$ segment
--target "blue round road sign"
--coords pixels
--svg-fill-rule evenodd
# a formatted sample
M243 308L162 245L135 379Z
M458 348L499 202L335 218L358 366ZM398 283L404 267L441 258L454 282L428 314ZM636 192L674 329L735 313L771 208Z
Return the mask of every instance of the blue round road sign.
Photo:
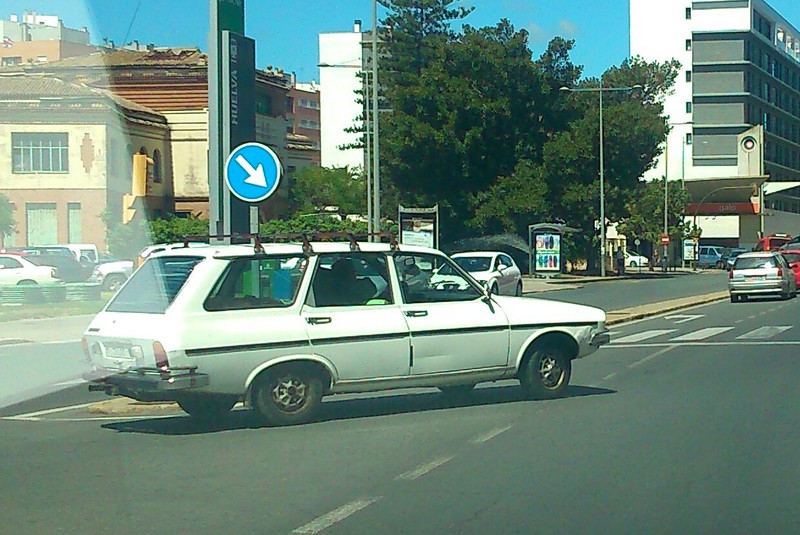
M265 145L254 142L249 142L236 147L229 156L224 169L225 181L231 193L243 201L254 203L267 199L277 191L282 175L282 167L280 161L274 151Z

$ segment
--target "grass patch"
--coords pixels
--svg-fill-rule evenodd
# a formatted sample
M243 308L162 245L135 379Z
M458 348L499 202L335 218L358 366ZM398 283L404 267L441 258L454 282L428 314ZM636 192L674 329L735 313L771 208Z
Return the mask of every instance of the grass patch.
M94 314L98 313L107 303L113 294L104 292L100 300L90 301L67 301L56 303L30 304L20 305L19 306L7 305L0 306L0 322L28 319L53 318L81 315Z

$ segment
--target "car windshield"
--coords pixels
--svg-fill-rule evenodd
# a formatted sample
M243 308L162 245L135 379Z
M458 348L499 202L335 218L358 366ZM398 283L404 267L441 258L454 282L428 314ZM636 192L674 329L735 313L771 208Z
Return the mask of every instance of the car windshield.
M109 304L106 310L110 312L128 312L158 314L164 314L186 282L195 266L202 261L204 257L184 256L172 256L152 258L145 262L141 268L136 272Z
M800 262L800 252L796 253L783 253L784 258L786 259L787 263L791 263Z
M777 267L777 261L772 257L738 257L735 262L733 269L735 270L758 269L769 269Z
M471 273L488 271L491 269L492 261L492 257L462 256L464 257L457 257L453 258L453 261L466 271Z

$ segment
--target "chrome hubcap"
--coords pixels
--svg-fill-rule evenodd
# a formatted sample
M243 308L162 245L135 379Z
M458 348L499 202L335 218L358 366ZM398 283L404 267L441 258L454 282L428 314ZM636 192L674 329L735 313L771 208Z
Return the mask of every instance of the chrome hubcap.
M272 400L280 409L289 412L298 410L305 404L307 396L307 385L296 377L286 376L278 379L271 391Z
M555 388L559 386L562 380L563 375L563 371L558 362L558 360L551 355L545 355L540 361L539 371L542 384L547 388Z

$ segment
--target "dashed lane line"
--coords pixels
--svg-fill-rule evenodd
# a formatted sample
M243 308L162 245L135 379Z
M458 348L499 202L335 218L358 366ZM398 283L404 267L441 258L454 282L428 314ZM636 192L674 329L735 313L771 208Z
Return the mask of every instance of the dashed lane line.
M634 368L645 363L662 355L670 351L676 347L676 345L670 345L658 351L639 360L628 365L628 368Z
M455 457L452 456L442 456L399 475L394 480L407 481L414 480L430 472L436 468L447 463Z
M470 443L475 444L481 444L487 442L492 439L506 431L510 429L513 425L506 425L508 426L496 428L475 437L469 440Z
M733 329L733 327L710 327L697 330L671 339L670 342L697 341L703 340L724 333Z
M315 535L374 503L382 497L369 497L355 500L316 518L310 522L292 531L290 535Z

